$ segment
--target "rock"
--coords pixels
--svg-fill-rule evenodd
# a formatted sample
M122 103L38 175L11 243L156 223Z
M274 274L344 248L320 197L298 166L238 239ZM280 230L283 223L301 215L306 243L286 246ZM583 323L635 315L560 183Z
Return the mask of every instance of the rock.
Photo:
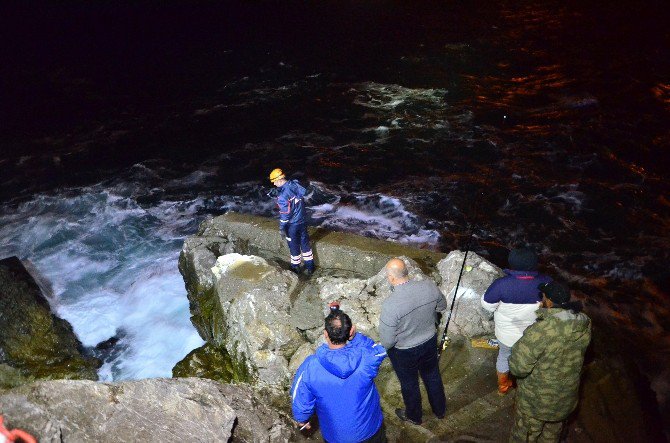
M218 347L211 343L206 344L190 352L186 357L176 364L172 371L173 377L178 378L196 377L205 378L218 381L225 383L234 382L248 382L252 380L247 367L244 363L235 359L224 349Z
M261 384L278 384L289 383L288 361L293 353L306 341L291 324L289 312L291 303L290 296L297 284L297 278L294 274L268 262L263 258L232 253L220 256L212 270L216 279L215 289L224 319L212 340L215 344L226 349L239 361L247 361L251 373Z
M268 394L246 384L223 384L207 380L189 378L185 379L154 379L116 383L101 383L74 381L39 382L8 391L0 396L0 407L9 428L22 428L38 438L40 442L112 442L127 441L172 442L192 441L273 442L303 441L302 437L293 425L288 414L280 411L286 407L268 401Z
M445 256L441 253L407 246L392 242L383 241L355 235L330 231L318 228L308 228L317 266L324 268L342 270L355 273L366 278L373 276L382 268L389 259L398 256L407 256L416 262L428 274L434 269L437 262ZM223 215L204 222L199 230L198 237L208 237L224 239L228 244L232 244L235 252L259 256L270 259L286 262L289 252L285 241L278 231L276 219L229 212ZM232 251L222 251L220 255Z
M217 380L228 380L229 375L216 378L215 371L205 368L231 365L261 384L286 387L292 374L289 364L296 350L311 348L305 344L319 341L323 332L323 319L328 313L327 303L339 300L342 309L350 315L358 330L376 340L382 302L391 292L384 268L387 261L394 256L402 257L407 264L411 279L434 278L439 284L443 279L436 266L446 255L348 234L332 233L318 230L313 233L313 245L318 265L317 272L309 281L301 280L286 270L288 253L285 243L277 231L275 220L265 218L230 213L203 223L197 236L186 239L180 258L180 270L184 276L191 306L192 320L202 337L215 347L195 351L174 370L182 376L208 374ZM222 355L214 357L217 348ZM229 355L235 362L227 362Z
M117 383L100 383L89 381L69 381L65 380L38 382L13 389L0 396L0 409L4 413L7 427L22 428L37 438L41 443L142 441L154 442L211 441L228 441L237 415L221 391L221 385L210 380L192 379L149 379Z
M213 340L214 336L213 326L223 317L216 300L214 288L215 279L211 269L215 265L219 249L226 249L227 240L223 238L212 238L192 237L185 240L179 262L179 270L184 277L192 315L191 320L201 336L204 340Z
M481 307L481 298L486 290L494 280L504 275L501 269L492 264L473 252L469 252L456 298L454 308L449 327L449 332L469 337L473 337L492 334L494 330L492 315ZM451 303L465 253L460 251L453 251L436 265L442 279L440 288L447 298L449 309L451 309ZM442 331L446 322L447 315L444 315L440 326Z
M272 400L273 393L247 385L239 384L219 384L219 390L224 397L228 405L232 407L237 416L237 422L234 428L231 443L284 442L292 441L293 442L305 440L299 432L292 421L289 414L281 411L286 410L287 406ZM282 396L282 401L286 402L288 396Z
M321 345L317 342L311 343L308 342L303 344L293 355L290 361L288 369L290 374L295 374L297 370L307 357L315 352L316 348Z
M48 302L37 284L18 258L12 257L0 261L0 362L6 366L0 373L0 387L7 388L26 381L37 379L84 379L97 380L98 360L84 356L81 351L82 345L76 337L70 324L52 313Z

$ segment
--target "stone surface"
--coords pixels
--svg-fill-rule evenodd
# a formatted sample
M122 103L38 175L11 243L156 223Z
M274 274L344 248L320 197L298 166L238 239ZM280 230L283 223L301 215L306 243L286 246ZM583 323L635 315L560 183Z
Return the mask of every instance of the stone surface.
M284 404L271 403L269 394L247 384L224 384L205 379L187 378L183 379L154 379L116 383L99 383L87 381L52 381L29 384L0 394L0 407L8 427L24 429L39 439L40 443L119 442L141 441L146 442L225 441L242 443L304 441L292 422Z
M211 343L207 343L204 345L195 349L174 366L172 373L174 378L199 377L219 381L224 383L235 382L248 382L252 380L246 365L234 358L224 349L218 347Z
M191 306L192 320L202 337L222 353L232 357L235 368L245 368L244 372L261 384L287 386L291 376L289 365L296 350L305 344L319 341L323 331L323 319L328 313L327 303L339 300L342 308L351 316L359 331L378 339L377 329L383 300L392 292L384 270L385 263L394 256L401 256L407 264L412 279L434 278L438 284L443 281L437 266L446 255L353 235L316 231L311 240L317 256L317 272L310 280L299 278L286 270L288 253L285 243L278 233L275 220L230 213L203 223L197 235L186 240L180 258L180 270L184 277ZM182 376L203 374L220 364L225 358L213 358L213 350L195 352L181 363L178 372Z
M467 258L456 297L449 327L449 333L471 337L481 336L493 334L494 326L492 319L492 315L481 307L481 299L487 289L494 280L504 275L501 269L492 264L473 252L469 252ZM448 304L450 310L459 275L462 265L465 253L460 251L452 251L448 256L440 261L437 266L442 281L440 288L447 298ZM441 321L441 330L443 330L446 323L447 315Z
M25 429L42 443L143 441L152 442L213 441L228 441L237 415L221 391L220 384L209 380L193 379L151 379L147 380L116 383L101 383L90 381L69 381L65 380L38 382L13 389L0 396L0 408L3 412L8 427Z
M280 384L289 382L288 361L290 357L304 342L304 338L291 324L289 312L290 308L290 296L297 284L297 277L292 273L269 263L263 258L232 253L220 256L212 270L216 278L215 288L224 319L213 341L217 345L224 348L239 361L248 361L250 372L261 384Z
M81 344L74 334L70 324L52 313L48 301L44 296L39 286L17 257L0 260L0 388L6 388L37 379L86 379L97 380L97 372L98 360L84 356L81 351Z
M392 242L383 241L355 235L314 228L308 228L317 265L323 268L349 271L367 278L376 274L390 258L397 256L407 256L419 264L424 272L430 273L435 267L436 263L444 257L444 253L410 247ZM233 251L243 254L257 255L268 259L275 259L286 262L289 255L286 243L279 233L276 219L229 212L225 215L214 218L203 223L197 236L224 239L226 243L234 245Z

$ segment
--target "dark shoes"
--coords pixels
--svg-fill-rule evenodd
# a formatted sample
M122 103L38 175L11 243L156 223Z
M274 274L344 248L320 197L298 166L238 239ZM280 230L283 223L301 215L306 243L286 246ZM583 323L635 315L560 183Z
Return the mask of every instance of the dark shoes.
M421 421L417 421L413 420L406 416L406 410L402 408L398 408L394 410L396 414L400 420L409 422L410 423L416 425L421 425Z
M314 268L305 268L305 270L304 272L307 277L311 277L315 271Z

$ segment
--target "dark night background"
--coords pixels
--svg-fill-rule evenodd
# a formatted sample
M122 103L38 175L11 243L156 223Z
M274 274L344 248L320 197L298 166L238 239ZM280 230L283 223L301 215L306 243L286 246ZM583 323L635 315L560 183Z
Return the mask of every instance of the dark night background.
M116 269L124 271L123 259L98 246L107 242L130 245L126 257L158 257L164 249L171 254L202 218L231 209L268 215L273 213L262 189L268 172L279 165L312 183L312 223L447 251L465 247L469 222L475 226L475 251L503 267L508 249L518 244L530 244L540 252L545 272L568 282L594 319L609 327L625 355L637 363L667 419L670 384L670 275L667 270L670 257L670 9L666 1L449 1L399 2L378 0L326 2L13 2L1 6L0 90L0 252L29 259L46 268L63 302L85 300ZM61 259L100 264L114 261L114 267L69 281L58 276L65 271L52 265ZM172 228L170 241L142 253L134 246L166 226ZM109 232L97 244L78 230L103 215ZM122 218L128 208L146 211L151 221ZM180 218L161 219L166 211L175 211Z

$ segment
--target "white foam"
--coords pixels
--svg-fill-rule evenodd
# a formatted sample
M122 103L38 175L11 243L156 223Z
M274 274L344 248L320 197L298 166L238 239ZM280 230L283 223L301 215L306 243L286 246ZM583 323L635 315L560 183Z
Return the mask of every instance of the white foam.
M133 195L146 195L147 181L157 180L157 173L145 165L135 165L130 172L130 179L79 189L67 189L53 195L39 195L17 207L0 207L0 255L15 255L32 261L36 269L52 284L54 297L51 301L56 312L71 323L75 332L84 345L93 346L122 332L114 353L98 372L102 380L117 380L150 377L169 377L174 364L203 342L190 322L190 313L183 281L177 269L178 255L185 237L194 233L209 209L218 213L229 210L274 217L276 206L274 200L266 196L257 182L240 183L226 188L225 194L207 198L202 196L191 200L167 200L143 207L134 200ZM439 235L436 231L425 229L421 220L405 208L402 199L374 193L355 193L343 204L340 197L343 193L331 191L321 183L314 182L305 201L313 222L339 230L407 243L432 246L438 242ZM219 258L217 265L220 273L243 261L258 262L261 258L233 254ZM175 187L206 181L212 172L206 169L204 173L192 173L172 182Z
M257 265L267 265L267 262L263 258L256 256L252 256L235 253L231 253L218 257L215 266L211 268L211 269L217 280L230 269L232 269L244 263L251 263Z
M16 208L0 207L0 255L15 255L33 262L37 270L51 282L54 294L53 307L59 315L71 323L75 332L84 345L91 346L108 339L122 330L127 334L119 342L124 350L118 357L101 368L100 375L104 380L150 377L170 377L173 365L191 350L203 343L191 323L188 303L182 279L177 269L177 261L182 239L198 225L194 214L201 201L181 202L163 202L148 210L142 208L131 198L119 194L137 185L124 183L114 190L100 185L78 190L66 190L56 195L40 195ZM145 175L152 172L146 168L133 168Z
M437 89L409 88L394 84L383 84L372 82L366 82L352 86L351 91L358 93L354 100L355 104L369 108L385 110L393 110L402 104L408 103L441 108L446 106L443 98L447 91L444 89Z
M331 229L355 233L381 239L392 240L407 244L435 246L439 240L439 235L437 231L423 228L423 224L417 216L406 210L404 205L400 199L376 193L353 193L353 199L348 199L348 204L342 204L340 198L332 199L333 203L325 203L309 207L310 200L306 200L308 207L312 212L311 216L323 226ZM331 193L323 183L312 182L312 186L318 189L320 194L327 194Z

